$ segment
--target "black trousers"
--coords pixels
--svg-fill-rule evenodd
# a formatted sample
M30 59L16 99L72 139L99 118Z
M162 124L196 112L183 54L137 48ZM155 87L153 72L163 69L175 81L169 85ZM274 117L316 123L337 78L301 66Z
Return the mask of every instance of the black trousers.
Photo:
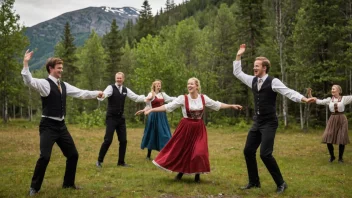
M249 180L249 183L259 183L259 179L257 163L256 158L256 151L260 145L260 156L263 162L273 178L275 182L279 187L284 181L277 163L275 159L272 154L273 150L275 136L278 125L278 121L276 115L274 116L254 116L254 123L248 134L244 151L245 159L246 161Z
M75 183L75 177L78 158L78 153L76 147L72 138L68 131L64 121L57 121L47 118L42 118L39 126L40 140L40 156L36 164L33 176L32 178L31 187L38 191L40 190L43 181L47 166L50 160L52 150L54 143L57 143L66 158L66 168L64 177L63 186L73 186Z
M103 162L106 154L113 140L113 136L116 129L116 131L119 143L119 151L118 164L124 164L125 154L126 152L127 142L126 125L124 116L121 117L107 117L106 120L106 132L104 137L104 141L101 146L98 159L99 162Z

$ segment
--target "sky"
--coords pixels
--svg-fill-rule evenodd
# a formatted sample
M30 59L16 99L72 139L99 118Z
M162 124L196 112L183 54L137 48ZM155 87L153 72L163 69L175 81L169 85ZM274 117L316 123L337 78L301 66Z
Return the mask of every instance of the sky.
M35 25L39 23L56 17L64 13L88 7L98 7L102 6L115 7L133 7L140 10L144 0L82 0L84 1L76 0L15 0L14 7L15 13L20 15L20 23L28 27ZM148 0L148 1L152 8L153 13L156 14L157 10L160 10L161 7L165 7L166 0ZM175 4L178 4L182 2L182 0L174 0Z

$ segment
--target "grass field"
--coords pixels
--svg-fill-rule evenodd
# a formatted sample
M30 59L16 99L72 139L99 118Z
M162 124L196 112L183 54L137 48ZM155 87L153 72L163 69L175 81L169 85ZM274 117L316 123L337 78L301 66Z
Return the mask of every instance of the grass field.
M65 167L65 158L56 144L55 144L42 187L37 197L165 197L169 198L174 197L352 197L352 150L350 145L346 146L343 164L328 162L329 157L326 146L320 143L322 131L310 131L306 133L291 130L287 131L278 130L275 145L274 154L289 187L281 196L275 193L276 185L258 155L259 172L262 188L244 191L239 188L247 183L247 174L243 151L247 130L236 130L232 128L208 128L208 138L210 155L211 173L206 175L201 175L201 184L194 183L194 176L186 176L180 181L173 181L175 173L170 173L157 168L151 161L145 160L146 150L140 150L140 144L143 133L143 128L128 128L128 145L126 157L126 161L134 167L116 167L118 145L116 135L106 157L102 169L95 168L95 164L104 133L105 128L89 129L82 129L73 125L68 126L80 155L76 177L76 184L84 188L80 190L69 190L61 188ZM25 121L7 125L0 125L0 159L1 163L0 174L0 197L24 197L28 196L29 187L34 168L39 155L39 134L37 124L29 123ZM335 155L338 155L338 146L335 146ZM153 159L158 152L153 152Z

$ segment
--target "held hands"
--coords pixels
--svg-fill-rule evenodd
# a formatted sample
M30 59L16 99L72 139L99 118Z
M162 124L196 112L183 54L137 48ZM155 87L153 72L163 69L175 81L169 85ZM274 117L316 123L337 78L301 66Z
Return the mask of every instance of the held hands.
M308 99L304 97L304 99L303 97L301 101L305 103L315 103L317 99L316 97L308 98Z
M33 54L33 51L29 52L29 49L27 49L27 51L25 53L23 61L24 64L28 64L28 63L31 58Z
M100 90L97 97L99 98L103 98L104 97L104 93L101 91Z
M242 44L241 43L240 48L237 53L237 56L242 56L245 51L246 47L246 44Z

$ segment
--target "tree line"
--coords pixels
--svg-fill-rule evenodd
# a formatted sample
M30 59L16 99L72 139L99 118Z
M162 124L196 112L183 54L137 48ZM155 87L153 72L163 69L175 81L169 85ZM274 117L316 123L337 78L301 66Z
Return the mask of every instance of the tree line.
M214 99L227 103L242 104L246 109L242 112L225 111L221 112L208 111L203 119L209 124L235 124L242 120L249 121L253 114L253 98L250 90L233 76L232 67L239 45L243 43L247 45L246 53L242 60L243 71L251 75L255 56L266 56L271 61L272 67L269 74L280 79L288 86L305 95L308 87L313 88L313 95L319 98L324 98L330 95L331 85L338 84L342 86L344 95L352 95L352 75L350 62L352 55L352 0L243 0L239 1L229 0L192 0L176 5L171 1L167 0L165 6L153 17L149 2L144 0L137 23L129 21L121 31L114 20L109 31L101 38L93 31L82 47L76 47L73 43L74 39L70 32L70 26L67 22L61 41L55 46L55 55L64 60L64 71L63 80L83 89L102 90L108 85L114 83L114 76L117 71L123 71L126 76L125 84L138 94L147 94L154 79L161 79L163 88L169 95L176 96L187 93L186 86L187 79L194 76L201 80L203 93ZM14 17L11 22L6 22L8 17L0 18L0 41L6 41L0 51L2 117L5 121L10 117L30 117L35 113L40 115L40 100L38 95L24 86L20 75L22 54L28 42L23 35L23 27L18 26L18 16L11 10L14 0L5 0L1 5L0 17L11 13ZM326 120L327 108L311 104L296 104L282 97L278 97L277 108L278 115L286 126L299 124L302 129L324 125ZM72 123L84 123L89 126L102 124L107 102L89 101L76 101L68 98L68 120ZM126 105L126 115L129 120L139 122L144 117L134 117L134 112L145 105L128 101ZM44 70L34 71L34 76L46 78L48 73ZM180 117L180 112L174 112L169 117L172 122ZM14 41L9 43L9 36ZM351 107L346 111L351 112Z

